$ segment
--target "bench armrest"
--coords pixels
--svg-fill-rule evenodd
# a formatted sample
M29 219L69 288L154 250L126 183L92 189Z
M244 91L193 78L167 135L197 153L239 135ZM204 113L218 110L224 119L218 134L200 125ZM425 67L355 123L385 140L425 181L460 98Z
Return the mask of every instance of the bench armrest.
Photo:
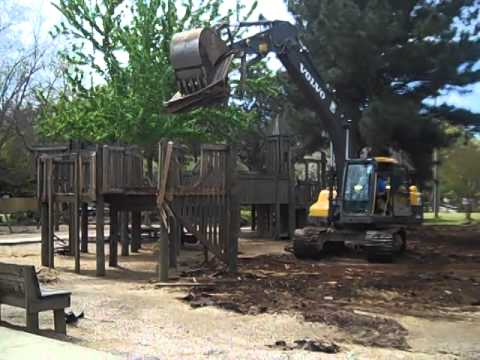
M39 297L43 298L53 296L69 296L71 295L71 291L59 289L54 289L42 287L40 287L41 296Z

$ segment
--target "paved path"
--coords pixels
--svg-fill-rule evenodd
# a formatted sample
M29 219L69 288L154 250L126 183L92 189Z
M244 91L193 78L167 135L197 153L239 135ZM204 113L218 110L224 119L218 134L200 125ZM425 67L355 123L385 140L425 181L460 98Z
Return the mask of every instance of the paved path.
M28 232L18 232L11 234L6 233L0 234L0 246L10 246L32 244L37 243L41 243L41 239L40 228L35 232L30 231ZM62 226L61 231L56 231L55 235L63 239L68 239L68 232L64 226ZM96 236L95 228L89 227L89 238ZM105 233L107 234L108 227Z
M62 360L66 359L71 360L116 360L125 359L125 357L116 356L112 354L98 351L73 344L41 336L31 334L23 331L19 331L0 326L0 360Z
M0 246L7 246L24 245L29 244L40 243L41 239L40 235L32 234L12 234L7 237L5 236L1 236L0 239Z

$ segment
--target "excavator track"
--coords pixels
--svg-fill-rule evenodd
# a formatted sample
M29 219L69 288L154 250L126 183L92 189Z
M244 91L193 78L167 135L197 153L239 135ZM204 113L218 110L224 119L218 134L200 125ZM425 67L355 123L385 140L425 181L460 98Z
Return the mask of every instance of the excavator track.
M368 231L336 230L320 227L306 227L308 228L296 231L293 243L293 252L296 257L300 259L317 259L327 254L337 253L343 249L345 242L347 242L365 247L368 262L391 263L397 255L403 252L406 246L405 238L405 234L402 230L395 229L379 231Z
M296 257L300 259L317 259L328 254L337 254L342 252L345 248L345 241L353 242L357 242L364 238L363 237L362 233L353 231L339 230L323 227L318 227L312 226L296 231L293 242L293 252Z
M293 252L295 256L300 259L316 259L320 257L322 253L324 242L322 239L322 235L327 231L322 228L314 229L316 228L306 228L295 232L295 235L293 243Z
M405 237L404 232L396 230L391 230L389 231L367 231L365 235L365 248L367 255L367 260L371 262L390 263L394 261L395 257L402 253L406 247Z

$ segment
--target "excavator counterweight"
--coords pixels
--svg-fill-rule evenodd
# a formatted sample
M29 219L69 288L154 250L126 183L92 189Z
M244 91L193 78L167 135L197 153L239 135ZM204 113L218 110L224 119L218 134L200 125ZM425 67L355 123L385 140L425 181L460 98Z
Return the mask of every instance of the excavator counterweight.
M178 93L166 104L168 111L173 113L189 111L195 108L217 104L224 102L229 98L228 73L234 57L225 43L215 31L207 28L202 28L175 34L172 40L170 51L170 60L174 69Z

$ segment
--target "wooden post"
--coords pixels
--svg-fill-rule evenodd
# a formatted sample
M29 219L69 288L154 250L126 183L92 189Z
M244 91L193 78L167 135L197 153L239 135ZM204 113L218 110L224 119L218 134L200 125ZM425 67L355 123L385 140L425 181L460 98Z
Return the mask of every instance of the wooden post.
M109 267L118 267L118 241L119 237L118 222L118 211L111 203L110 208L110 225L109 248Z
M256 223L256 207L255 205L251 205L251 229L252 231L256 231L257 224Z
M73 235L72 241L73 249L73 253L75 260L75 272L80 274L80 256L79 221L79 213L80 199L79 176L79 158L77 153L74 165L75 166L74 173L74 201L72 205Z
M74 220L73 211L74 213L73 207L73 203L69 202L68 204L67 202L68 230L68 241L67 252L68 256L73 256L74 254L74 243L73 245L74 237Z
M45 267L49 265L49 233L48 214L49 212L48 207L48 203L42 202L40 204L40 211L41 233L41 265Z
M104 210L103 183L103 149L101 145L97 145L96 148L96 219L96 276L105 276L105 250L104 227Z
M60 229L60 216L61 212L60 209L62 208L62 204L60 203L55 202L54 205L54 229L55 231L59 231Z
M268 217L268 237L271 238L276 239L275 232L274 214L275 208L275 204L273 205L267 205Z
M86 253L88 253L88 204L86 203L82 203L81 206L81 252Z
M54 196L53 191L54 193L53 180L53 160L49 159L47 162L47 168L48 176L47 174L48 200L48 268L54 268L54 222L55 224L54 217L55 216L54 209Z
M276 152L276 159L274 167L275 185L275 192L274 203L271 209L270 217L271 216L271 221L276 220L272 225L271 230L273 232L273 236L274 240L280 240L281 227L280 204L280 189L279 182L280 184L281 158L281 143L280 145L281 138L278 136L275 142Z
M122 245L121 254L123 256L129 256L129 240L128 231L129 215L128 211L124 210L123 209L120 213L120 240Z
M238 182L236 156L237 158L236 149L234 146L230 146L226 169L226 189L230 189L227 195L227 202L226 210L228 215L227 218L226 227L228 246L227 260L229 272L236 273L238 269L237 267L238 245L238 240L240 228L240 203L238 193Z
M158 249L157 257L158 255L158 267L157 265L158 280L161 282L168 282L169 260L168 232L162 220L161 222L158 245L157 251Z
M172 268L177 268L177 250L178 242L177 238L178 234L178 227L176 219L174 216L170 216L169 219L170 230L169 235L169 266Z
M141 247L141 219L142 219L140 211L133 211L132 214L132 242L131 246L132 248L132 252L138 252Z
M296 205L295 190L296 186L295 181L296 183L295 176L295 167L293 159L292 149L290 147L288 154L288 173L289 179L288 184L288 237L291 241L294 237L294 233L296 228Z
M281 217L281 205L279 199L279 195L277 195L276 200L274 214L275 212L275 225L274 238L275 240L279 240L281 236L281 222L282 218ZM277 186L277 191L279 191L279 189Z
M256 205L256 210L255 208L256 216L256 236L261 238L263 237L265 232L264 215L264 205Z
M159 281L168 281L169 259L169 237L166 225L167 220L164 208L164 203L167 190L168 181L170 177L170 170L173 151L173 142L168 142L165 152L161 143L159 145L159 179L157 201L157 205L160 218L160 225L159 240L157 243L158 258L157 271Z

